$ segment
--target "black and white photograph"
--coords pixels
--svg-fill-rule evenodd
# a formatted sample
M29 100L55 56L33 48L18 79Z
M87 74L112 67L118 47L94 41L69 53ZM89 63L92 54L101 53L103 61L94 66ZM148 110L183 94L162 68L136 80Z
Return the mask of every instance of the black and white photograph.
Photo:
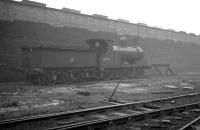
M200 15L200 0L0 0L0 130L200 130Z

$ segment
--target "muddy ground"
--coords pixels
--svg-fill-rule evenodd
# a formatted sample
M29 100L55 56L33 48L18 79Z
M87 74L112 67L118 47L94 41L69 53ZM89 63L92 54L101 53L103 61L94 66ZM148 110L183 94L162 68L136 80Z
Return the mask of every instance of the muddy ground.
M123 81L119 86L116 92L112 98L114 100L110 103L108 99L109 99L117 83L115 82L101 83L82 85L70 85L64 84L60 85L40 86L35 86L30 84L24 83L0 83L0 120L12 118L16 118L25 116L29 116L56 112L67 111L95 107L108 105L112 105L118 103L134 102L138 101L154 99L156 98L173 96L178 95L200 92L200 74L182 74L180 75L172 76L154 77L135 79L131 81Z

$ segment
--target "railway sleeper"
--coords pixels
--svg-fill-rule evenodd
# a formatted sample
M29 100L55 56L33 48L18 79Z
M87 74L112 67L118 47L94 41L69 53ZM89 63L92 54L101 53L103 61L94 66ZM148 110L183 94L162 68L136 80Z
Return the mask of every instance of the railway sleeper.
M83 127L78 129L88 129L88 126L90 126L93 128L91 129L96 128L104 126L106 128L108 127L115 128L115 125L119 125L127 123L131 124L130 123L131 121L135 122L144 121L144 120L149 121L154 121L158 123L165 124L162 126L168 126L169 124L173 124L170 118L165 118L161 119L158 117L170 117L165 115L170 109L172 112L170 116L174 116L177 117L173 119L176 119L186 121L188 121L188 116L189 118L191 114L192 115L194 116L195 114L200 112L199 107L196 102L193 104L186 105L182 106L178 106L170 108L162 109L162 108L157 110L151 111L144 111L141 113L133 113L126 115L127 114L123 115L125 113L116 114L119 116L109 116L109 114L108 113L108 118L102 118L95 120L86 120L89 114L88 114L84 112L82 117L78 117L82 114L79 114L75 120L71 119L67 120L67 119L60 120L61 125L63 124L65 125L60 127L63 127L70 128L82 125L85 125L80 127ZM149 124L151 124L151 122L146 122ZM152 129L158 127L151 127ZM159 118L155 120L154 118ZM105 112L109 112L111 111L107 111ZM178 114L176 113L179 112Z

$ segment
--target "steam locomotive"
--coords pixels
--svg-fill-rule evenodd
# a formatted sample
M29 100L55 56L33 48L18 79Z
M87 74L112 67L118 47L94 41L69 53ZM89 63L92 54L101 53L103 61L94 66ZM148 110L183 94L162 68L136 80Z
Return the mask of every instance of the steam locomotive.
M145 62L144 57L144 52L141 47L134 43L130 43L126 38L122 38L119 42L111 40L99 39L90 39L85 42L88 46L87 48L68 47L62 48L50 46L46 47L42 46L38 47L22 47L21 49L23 54L22 63L22 68L24 68L26 74L27 80L31 81L34 84L66 83L77 82L82 82L94 80L104 80L119 79L124 76L129 77L135 77L144 75L144 71L148 68Z

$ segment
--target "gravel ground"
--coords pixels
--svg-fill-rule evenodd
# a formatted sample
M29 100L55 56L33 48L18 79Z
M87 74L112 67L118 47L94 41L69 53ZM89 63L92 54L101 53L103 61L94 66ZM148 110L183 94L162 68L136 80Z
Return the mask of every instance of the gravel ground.
M112 82L108 83L100 83L85 85L69 85L65 84L61 85L39 86L35 86L25 83L0 83L0 120L12 118L16 118L25 116L29 116L41 114L45 114L55 112L68 111L87 108L109 105L113 105L108 100L117 84L116 82ZM122 82L119 86L116 92L112 98L114 101L119 103L140 101L145 100L153 99L162 97L166 97L178 95L191 93L200 92L200 75L195 74L184 74L176 76L155 77L138 79L134 79L128 82Z

